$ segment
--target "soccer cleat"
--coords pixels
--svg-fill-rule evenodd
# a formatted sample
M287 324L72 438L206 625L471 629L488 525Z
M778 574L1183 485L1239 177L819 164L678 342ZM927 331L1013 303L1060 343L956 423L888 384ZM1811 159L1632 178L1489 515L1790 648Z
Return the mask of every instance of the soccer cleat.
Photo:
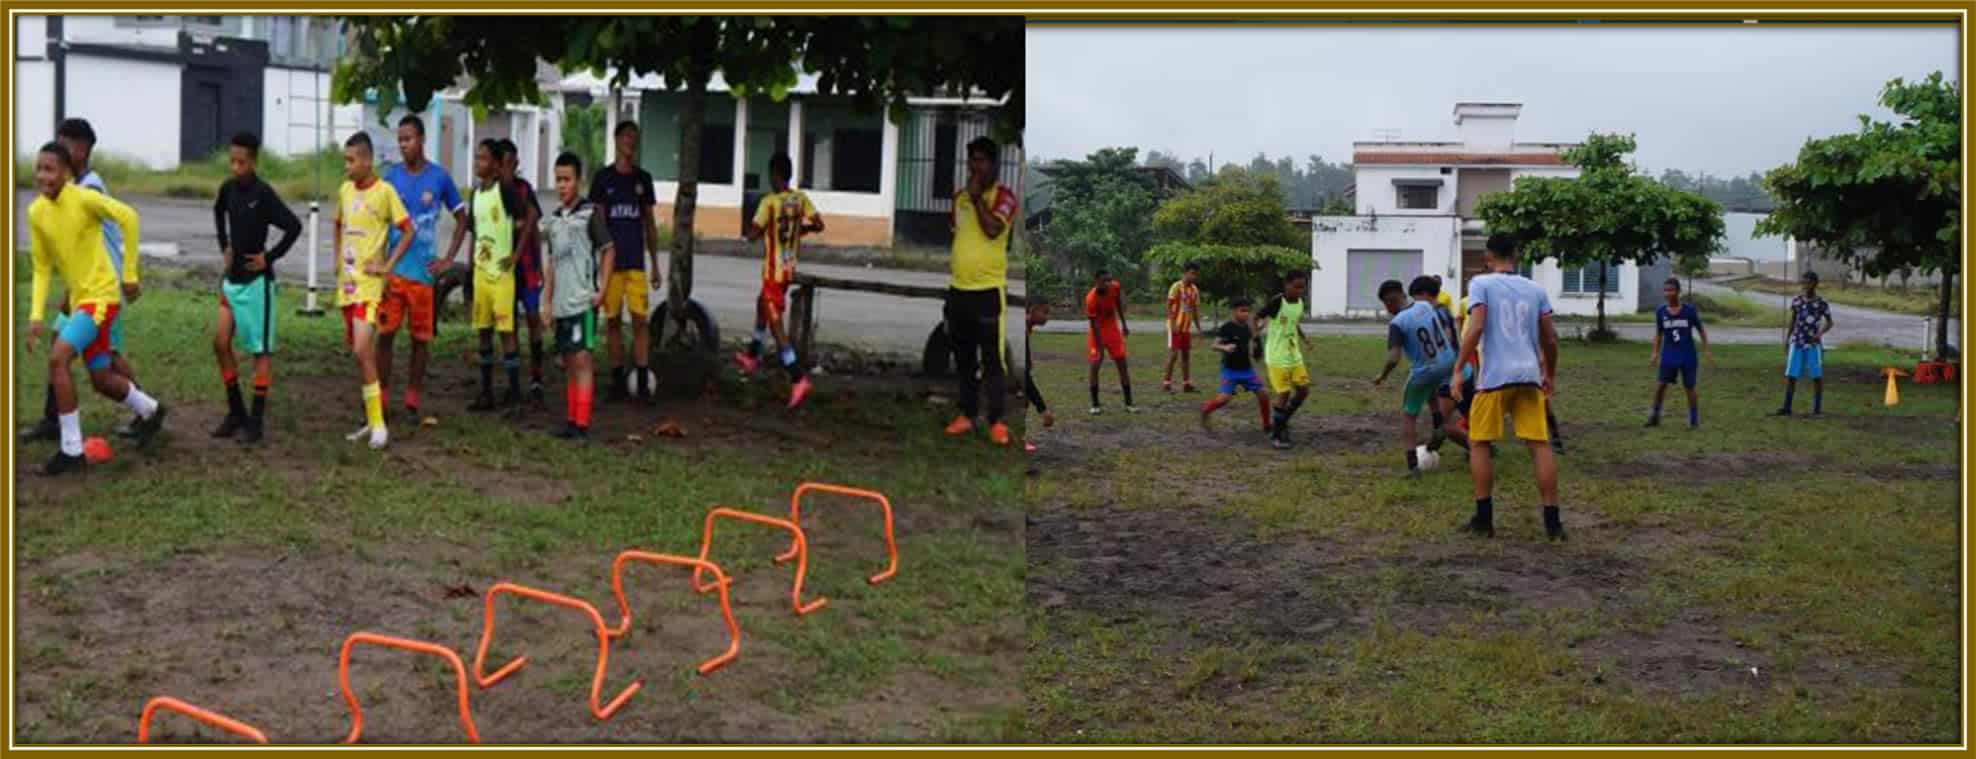
M737 368L743 377L752 377L758 370L760 366L760 360L748 354L744 351L737 351L733 358Z
M1036 450L1036 446L1031 442L1024 440L1024 449L1025 453L1034 453Z
M544 404L546 395L543 384L538 380L531 382L529 394L532 402L538 405Z
M476 412L484 412L493 410L496 406L495 402L491 393L483 392L467 407L469 411Z
M1657 427L1660 425L1660 420L1658 416L1650 416L1643 426L1648 428Z
M1550 442L1551 447L1555 455L1565 455L1566 450L1564 441L1560 438L1553 438Z
M370 428L367 424L346 435L345 439L349 442L357 442L367 439L370 434Z
M1788 417L1792 415L1792 411L1788 408L1780 408L1771 415L1781 417Z
M232 437L243 430L247 425L247 420L241 417L229 413L222 421L210 434L211 438L222 439Z
M40 474L52 476L70 473L79 473L83 471L88 463L83 455L69 455L58 450L40 467Z
M1287 440L1280 437L1271 437L1270 441L1273 448L1280 450L1286 450L1291 448L1292 444Z
M1170 394L1174 393L1174 387L1170 380L1166 381L1163 381L1162 386L1163 392Z
M1494 537L1493 521L1485 521L1473 516L1461 529L1465 533L1479 537Z
M58 441L60 436L60 429L59 424L56 420L44 417L34 425L24 427L20 430L19 435L21 442Z
M990 426L989 435L990 441L996 445L1001 446L1006 446L1011 442L1011 438L1009 430L1006 424L1001 422L997 422Z
M1088 411L1089 415L1096 416L1102 414L1102 407L1094 405Z
M564 426L552 435L560 439L581 441L587 439L587 430L572 423L566 422Z
M791 388L790 397L788 408L792 410L798 408L811 393L812 387L810 379L806 376L794 382Z
M1183 383L1182 393L1197 393L1198 391L1197 387L1191 383Z
M238 442L244 445L252 445L260 443L264 436L263 423L257 420L249 419L245 424L237 438Z
M388 445L389 441L388 428L381 425L369 430L369 436L368 445L373 450L382 450Z
M134 438L140 446L148 445L161 430L169 409L160 401L150 416L136 421L133 425Z
M974 425L971 419L964 415L957 417L945 427L945 433L949 435L956 436L968 434L974 429Z
M1548 539L1555 542L1561 542L1567 540L1567 534L1561 523L1556 524L1546 524L1545 529Z

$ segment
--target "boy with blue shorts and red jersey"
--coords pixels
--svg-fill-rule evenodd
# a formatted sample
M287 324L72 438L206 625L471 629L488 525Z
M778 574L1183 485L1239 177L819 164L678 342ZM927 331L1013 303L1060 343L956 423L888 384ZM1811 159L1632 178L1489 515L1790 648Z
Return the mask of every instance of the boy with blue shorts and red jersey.
M1271 428L1271 410L1269 394L1253 366L1251 343L1254 337L1250 323L1253 305L1249 299L1236 299L1232 305L1232 319L1218 328L1212 349L1223 354L1218 394L1203 405L1200 416L1200 422L1204 430L1211 430L1210 417L1215 411L1231 402L1237 391L1247 390L1257 397L1263 432L1268 433Z

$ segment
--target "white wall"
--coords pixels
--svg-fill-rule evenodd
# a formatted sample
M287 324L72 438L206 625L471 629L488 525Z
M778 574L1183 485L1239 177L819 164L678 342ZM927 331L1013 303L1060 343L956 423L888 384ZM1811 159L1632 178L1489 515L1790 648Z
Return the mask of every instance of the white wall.
M179 28L175 26L118 26L115 16L103 16L65 15L63 21L63 34L68 41L75 42L149 46L176 50Z
M1512 146L1516 117L1476 116L1468 116L1461 119L1457 127L1461 140L1467 149L1487 151L1505 150Z
M47 53L46 16L16 16L15 57L45 58Z
M340 145L342 139L361 127L363 116L362 104L334 105L326 116L321 103L329 98L331 82L329 73L302 69L270 67L264 70L262 141L264 151L284 156L309 152L324 145ZM428 123L428 132L434 128Z
M1459 257L1460 237L1455 217L1392 217L1375 219L1363 216L1319 216L1312 220L1313 259L1318 269L1311 278L1309 312L1314 316L1370 315L1347 313L1347 254L1352 249L1421 250L1424 273L1441 273L1443 277L1458 281Z
M1455 213L1455 174L1442 175L1438 166L1367 166L1358 168L1355 174L1357 212L1361 215L1447 215ZM1442 180L1435 209L1400 209L1398 205L1398 192L1393 182L1398 179Z
M897 186L899 138L897 126L886 119L883 125L881 157L882 167L879 193L820 191L802 187L825 215L842 215L889 219L893 216ZM702 206L741 208L744 198L739 184L715 184L700 182L697 203ZM669 204L676 195L678 182L655 180L655 189L659 202ZM830 153L820 135L815 149L816 173L827 174ZM737 162L742 159L740 146L744 146L745 119L737 118ZM744 172L737 169L735 175L737 182L743 178Z
M1562 289L1563 277L1555 259L1547 259L1533 267L1532 279L1543 285L1552 302L1554 312L1559 314L1587 316L1596 315L1598 298L1595 292L1565 294ZM1606 294L1605 302L1608 315L1630 313L1638 309L1639 267L1629 262L1618 267L1619 275L1618 292Z
M14 98L15 152L17 157L29 155L54 137L53 84L53 64L47 60L35 61L16 61L14 67Z
M66 115L88 119L98 136L99 152L137 159L157 169L173 169L179 164L181 113L181 72L177 64L112 59L72 54L67 58Z

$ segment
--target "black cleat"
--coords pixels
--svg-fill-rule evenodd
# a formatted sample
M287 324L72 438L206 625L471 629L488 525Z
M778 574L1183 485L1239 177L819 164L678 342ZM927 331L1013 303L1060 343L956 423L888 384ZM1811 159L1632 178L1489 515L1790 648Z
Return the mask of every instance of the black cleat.
M247 419L233 414L228 414L222 421L210 434L211 438L221 439L233 437L243 431L248 425Z
M559 439L571 440L580 442L588 440L587 430L572 423L566 422L564 426L552 434Z
M1271 446L1278 450L1287 450L1292 448L1292 443L1280 436L1273 436L1271 439Z
M1643 426L1649 428L1660 426L1660 418L1657 416L1651 416Z
M243 445L255 445L261 442L264 436L262 420L249 419L244 425L236 440Z
M133 418L120 425L113 430L113 434L120 438L127 439L134 439L138 437L138 428L142 420L133 417Z
M1479 537L1493 538L1494 532L1492 521L1484 521L1473 516L1461 529L1464 532Z
M20 442L58 441L60 436L60 426L56 420L44 417L34 425L23 427L19 432Z
M472 412L485 412L490 411L496 408L495 402L491 394L483 392L466 408Z
M140 446L148 445L162 429L169 408L160 401L150 416L136 421L133 425L134 438Z
M81 473L86 467L87 463L84 456L66 454L58 450L41 467L39 471L42 475L53 476L70 473Z
M1788 408L1781 408L1772 413L1773 416L1784 417L1788 417L1792 415L1792 411Z
M538 380L532 382L529 393L531 401L537 405L544 405L546 396L543 384Z
M1544 527L1549 540L1557 542L1561 542L1567 540L1567 534L1561 523L1556 524L1548 524Z

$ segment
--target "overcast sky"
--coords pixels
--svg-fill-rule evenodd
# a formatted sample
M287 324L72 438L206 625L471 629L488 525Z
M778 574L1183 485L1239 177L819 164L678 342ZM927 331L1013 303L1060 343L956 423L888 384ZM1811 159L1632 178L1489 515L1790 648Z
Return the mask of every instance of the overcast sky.
M1515 136L1518 141L1574 141L1593 131L1633 132L1640 142L1635 160L1655 173L1665 168L1743 175L1789 161L1806 138L1853 130L1859 113L1887 116L1875 103L1885 80L1959 71L1956 30L1950 27L1496 28L1165 28L1029 26L1027 40L1028 111L1026 141L1034 157L1078 158L1100 147L1120 145L1177 153L1184 160L1214 152L1217 162L1247 161L1257 153L1347 161L1353 140L1376 139L1376 130L1398 130L1400 140L1454 139L1453 104L1464 99L1524 103Z

